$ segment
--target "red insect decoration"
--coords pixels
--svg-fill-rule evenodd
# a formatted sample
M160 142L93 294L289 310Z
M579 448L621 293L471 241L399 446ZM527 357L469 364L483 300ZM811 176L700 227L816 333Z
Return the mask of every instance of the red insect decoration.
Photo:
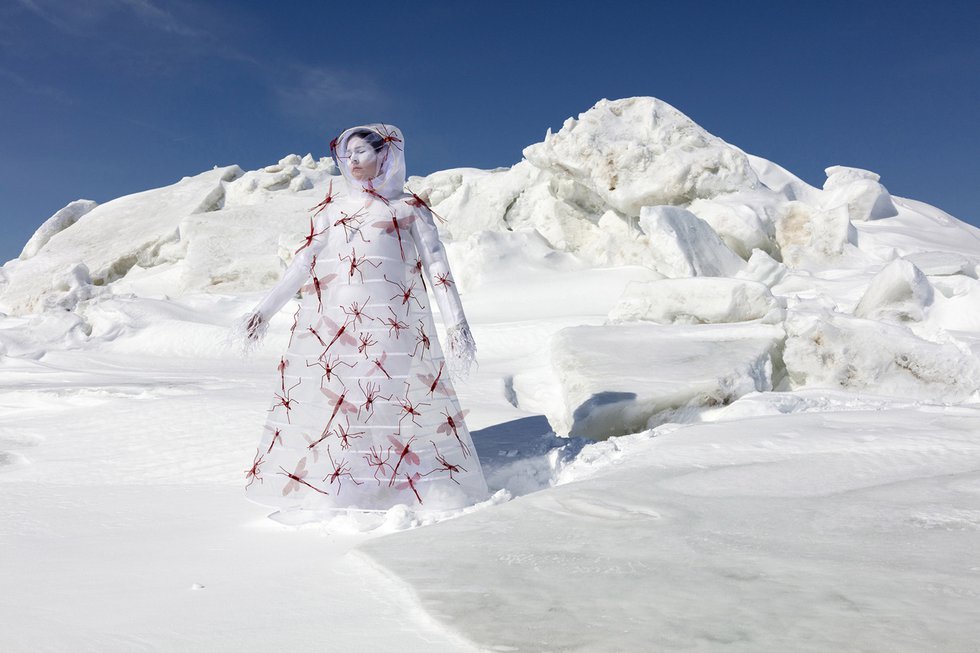
M343 325L338 325L330 319L325 316L321 320L333 334L331 341L325 345L325 351L331 347L335 343L339 341L342 345L352 346L357 344L356 338L351 334L346 331L350 325L346 320Z
M353 432L350 429L350 420L348 416L346 419L346 427L338 424L337 429L337 433L340 444L342 450L350 449L351 445L350 440L360 438L367 432L363 431Z
M435 286L443 286L444 289L448 291L450 287L454 285L454 283L449 273L444 273L442 274L437 274L436 279Z
M396 485L396 489L404 489L409 488L412 490L420 504L424 504L416 486L416 485L421 479L421 475L417 472L411 476L405 474L404 478L405 480Z
M367 348L378 343L373 338L372 334L368 332L361 332L359 335L359 339L358 352L364 354L366 359L368 357Z
M338 276L335 272L318 278L316 275L316 268L317 260L315 255L312 260L310 270L312 278L311 282L301 287L301 292L315 292L318 300L318 311L322 311L322 288L329 284L329 282Z
M334 222L334 226L340 226L344 229L347 242L351 242L351 230L361 236L363 242L367 243L371 241L366 239L361 231L362 223L359 219L365 208L363 208L352 214L349 214L343 211L340 211L341 218Z
M320 367L324 370L324 374L321 380L321 389L324 381L330 382L336 375L335 368L340 365L345 365L350 368L355 368L354 364L345 361L341 361L339 355L329 355L325 349L314 364L307 361L307 367L312 367L316 366Z
M394 435L389 435L389 440L393 443L394 451L398 456L396 463L393 467L389 486L393 484L399 468L403 462L412 465L418 466L420 463L420 457L410 449L411 445L415 439L414 435L405 443L400 442Z
M321 392L326 396L333 405L333 410L327 422L324 430L329 429L331 424L338 413L344 414L357 412L357 406L346 399L349 390L344 386L343 390L339 395L328 388L321 388Z
M447 223L447 220L438 215L425 200L415 193L411 193L412 199L407 200L406 204L417 208L421 208L423 207L443 223Z
M267 454L270 453L277 442L278 441L280 445L282 444L281 429L279 428L271 428L270 426L266 426L266 430L271 431L273 434L270 444L266 452Z
M444 411L442 414L447 418L436 430L439 433L451 434L455 437L461 448L464 458L469 456L469 449L460 436L458 429L463 423L464 416L470 411L467 409L452 415Z
M423 269L423 262L421 258L417 258L415 263L415 267L414 269L420 280L423 286L423 290L427 291L427 287L425 281Z
M380 370L389 380L393 378L385 368L384 363L387 358L387 352L382 352L381 358L376 358L372 361L374 366L366 374L366 376L370 376L374 374L375 371Z
M430 441L435 451L436 460L442 465L422 475L425 476L437 472L448 471L450 480L454 481L458 486L459 482L454 478L453 473L466 472L466 469L459 465L450 463L447 460L439 451L437 446L434 441Z
M309 211L316 211L311 218L311 235L312 233L312 219L322 211L336 199L336 195L333 194L332 187L333 180L331 179L327 194L324 200L314 207L310 208ZM310 237L307 244L312 241L312 237Z
M357 485L361 485L363 483L356 480L350 472L350 468L345 459L341 458L340 463L336 463L333 458L328 444L327 451L333 470L330 474L322 479L326 482L329 478L329 485L331 485L336 481L338 485L337 492L338 496L342 488L342 484L340 480L342 476L347 476L351 481Z
M260 455L258 447L252 465L248 470L245 470L245 475L248 480L247 488L257 479L261 484L263 480L260 469L261 465L264 464L264 454Z
M375 261L367 260L365 256L358 257L356 254L356 248L352 248L350 256L339 257L341 261L350 261L348 276L348 283L350 283L356 271L360 276L362 284L364 280L363 271L359 268L366 263L378 268L381 264L381 261Z
M380 229L382 235L390 235L394 234L398 240L402 260L406 261L401 231L410 229L411 223L415 220L415 215L404 217L400 219L394 212L391 215L390 220L386 220L373 223L373 226Z
M381 480L378 475L385 476L384 468L393 469L389 461L392 454L392 446L382 451L380 447L371 446L369 453L362 456L370 468L374 468L374 477L380 486Z
M417 409L421 406L428 406L428 403L412 403L408 397L408 390L406 390L406 395L405 399L399 398L396 400L402 408L402 413L399 418L399 423L398 432L400 435L402 422L406 417L410 417L413 423L417 426L421 426L415 419L416 416L421 416L421 412Z
M364 403L358 408L358 418L360 418L362 408L366 414L374 415L374 402L380 398L390 402L391 396L384 396L380 394L381 384L373 384L369 381L365 386L361 384L360 378L358 384L364 396Z
M414 300L420 309L424 309L425 307L415 295L415 284L414 280L410 285L407 286L403 283L388 279L385 273L384 279L398 288L400 293L388 299L390 301L397 298L401 298L403 306L408 306L408 311L411 311L410 301Z
M276 474L286 476L290 479L284 486L282 490L282 495L285 496L295 491L299 491L301 486L305 486L321 494L328 495L328 492L316 487L304 479L308 472L305 468L306 462L305 457L298 462L294 472L289 472L284 468L280 466L281 471Z
M364 312L364 306L369 305L371 297L370 296L363 302L359 303L355 301L350 304L349 307L342 306L340 307L348 316L352 318L351 323L356 325L359 321L363 324L364 319L373 321L375 318L368 315Z
M285 393L285 381L284 376L285 370L288 365L288 361L283 357L281 357L279 365L277 366L281 379L281 388L283 393Z
M431 344L430 340L424 329L424 324L420 318L418 329L418 333L416 337L416 344L412 354L413 358L417 354L420 346L422 347L423 353L430 350Z
M290 423L290 410L293 408L293 404L300 403L296 400L290 398L290 392L302 383L302 377L297 382L297 383L282 392L282 394L274 393L274 395L278 401L266 412L270 412L280 407L284 408L286 412L287 423Z
M448 396L456 395L441 378L445 363L446 362L442 361L436 374L427 373L417 374L418 378L428 387L428 395L432 397L437 390L442 393Z
M383 322L386 326L389 326L389 335L394 334L397 340L401 331L401 330L409 328L407 324L398 320L396 314L390 306L388 307L393 317L386 318Z

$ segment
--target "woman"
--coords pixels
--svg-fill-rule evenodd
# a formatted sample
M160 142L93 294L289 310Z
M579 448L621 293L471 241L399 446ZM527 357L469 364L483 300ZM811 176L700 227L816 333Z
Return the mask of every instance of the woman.
M265 430L250 469L246 471L248 499L286 511L343 509L384 510L401 503L427 508L454 508L486 498L487 486L450 378L465 377L475 356L475 345L464 315L453 277L430 210L418 196L405 193L404 139L397 128L381 123L347 129L330 146L347 186L345 193L331 185L326 198L315 208L308 233L280 282L239 325L251 347L261 341L270 320L299 289L305 291L293 321L289 343L277 366L276 386ZM427 290L434 294L447 330L450 357L444 357L429 307Z

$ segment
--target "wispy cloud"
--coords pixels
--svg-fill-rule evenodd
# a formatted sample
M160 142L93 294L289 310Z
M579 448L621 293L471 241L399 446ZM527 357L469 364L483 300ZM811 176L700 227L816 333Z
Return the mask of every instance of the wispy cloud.
M338 115L347 116L354 112L371 112L388 104L388 97L378 84L365 75L326 67L320 67L294 62L289 67L291 72L278 74L270 83L279 109L283 114L306 120L311 118Z
M66 105L73 105L74 101L66 94L57 88L41 83L35 81L31 81L13 71L0 67L0 79L5 79L20 87L26 92L44 97Z
M65 2L54 0L16 0L20 5L58 30L69 34L82 35L89 33L93 27L115 14L128 11L149 27L182 36L199 37L206 33L190 26L176 18L173 14L158 6L150 0L89 0L83 3Z

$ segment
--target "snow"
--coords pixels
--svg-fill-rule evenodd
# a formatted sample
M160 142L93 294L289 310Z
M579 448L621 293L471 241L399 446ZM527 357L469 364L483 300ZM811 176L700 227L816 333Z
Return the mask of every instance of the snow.
M610 322L625 322L641 320L664 324L679 323L693 324L739 322L765 319L778 322L781 317L779 304L765 284L753 281L731 278L696 277L681 279L667 279L653 282L629 284L617 304L609 313Z
M227 165L96 206L79 200L43 222L21 256L0 268L0 573L0 651L250 650L319 644L333 650L467 651L496 650L968 651L980 637L975 612L980 590L980 353L980 231L925 203L890 195L875 172L834 165L821 189L704 131L674 108L652 97L599 101L508 168L448 170L409 179L408 187L431 200L478 347L479 368L457 391L493 496L475 507L439 512L397 506L385 513L290 525L267 519L268 510L245 500L243 491L297 300L274 317L262 348L248 360L224 346L228 327L274 284L309 228L310 211L339 179L331 160L293 154L253 171Z

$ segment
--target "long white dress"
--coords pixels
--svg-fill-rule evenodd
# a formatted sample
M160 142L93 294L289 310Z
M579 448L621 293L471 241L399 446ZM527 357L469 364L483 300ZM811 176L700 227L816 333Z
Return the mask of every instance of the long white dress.
M265 428L246 476L246 496L257 503L288 509L328 510L337 509L386 510L397 504L440 509L463 506L487 497L487 486L449 372L461 374L476 351L432 213L417 197L404 193L404 140L396 127L374 124L346 130L334 143L338 164L347 182L346 192L330 193L311 223L310 232L278 284L254 310L266 323L300 289L303 297L294 318L289 342L275 369L276 383ZM367 128L386 137L381 171L368 185L353 179L345 161L346 142L354 130ZM448 362L437 336L428 295L433 294L454 342Z

